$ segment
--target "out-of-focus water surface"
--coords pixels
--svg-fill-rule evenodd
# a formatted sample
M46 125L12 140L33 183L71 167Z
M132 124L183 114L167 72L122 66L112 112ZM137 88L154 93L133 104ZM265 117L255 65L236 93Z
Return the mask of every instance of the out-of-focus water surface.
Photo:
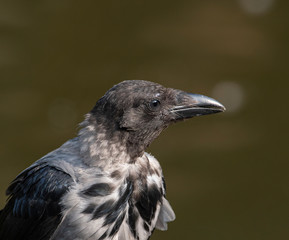
M146 1L142 0L78 1L32 1L26 2L15 0L0 2L0 158L1 162L0 177L0 199L2 208L6 199L4 193L8 185L20 171L42 156L76 135L78 124L95 103L111 86L125 79L145 79L190 92L206 94L221 101L228 109L227 113L201 117L170 127L152 145L149 150L162 164L167 183L167 195L177 215L176 221L170 224L167 232L155 232L152 239L245 240L289 239L289 172L288 141L289 23L289 2L284 0L184 1Z

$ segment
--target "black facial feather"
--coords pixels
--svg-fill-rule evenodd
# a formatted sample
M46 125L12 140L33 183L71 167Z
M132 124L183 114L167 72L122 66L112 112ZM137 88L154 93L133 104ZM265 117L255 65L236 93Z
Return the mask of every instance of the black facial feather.
M133 160L134 159L142 155L144 151L150 144L161 132L165 128L169 125L171 119L166 119L165 114L168 110L175 102L174 94L172 94L172 90L166 88L158 84L152 83L145 81L126 81L113 87L97 102L95 107L91 110L91 118L94 118L96 123L106 129L109 139L113 136L124 142L128 152Z

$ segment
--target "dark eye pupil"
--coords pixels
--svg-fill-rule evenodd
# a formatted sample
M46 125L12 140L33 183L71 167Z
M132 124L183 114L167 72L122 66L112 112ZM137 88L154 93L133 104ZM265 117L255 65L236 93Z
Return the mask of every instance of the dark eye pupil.
M160 104L159 100L152 100L151 103L151 107L156 108L160 105Z

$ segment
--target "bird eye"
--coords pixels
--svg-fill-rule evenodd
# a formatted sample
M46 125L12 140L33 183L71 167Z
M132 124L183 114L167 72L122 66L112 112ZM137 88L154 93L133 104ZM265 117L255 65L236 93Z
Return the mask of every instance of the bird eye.
M155 99L151 101L150 104L150 108L153 110L158 110L160 107L160 101Z

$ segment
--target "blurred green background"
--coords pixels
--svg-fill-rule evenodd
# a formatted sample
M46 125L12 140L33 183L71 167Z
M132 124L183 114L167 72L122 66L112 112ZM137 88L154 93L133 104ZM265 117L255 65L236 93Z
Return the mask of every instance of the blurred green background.
M177 215L176 221L170 224L167 232L156 231L151 239L245 240L289 239L289 168L288 145L289 15L289 2L284 0L206 0L153 1L147 0L70 1L21 1L0 1L0 157L1 161L0 180L0 197L1 209L5 203L5 189L18 173L42 156L76 135L78 124L95 103L110 87L125 79L145 79L190 92L206 94L221 101L229 110L225 113L201 117L172 126L161 135L148 150L161 162L167 182L168 197Z

